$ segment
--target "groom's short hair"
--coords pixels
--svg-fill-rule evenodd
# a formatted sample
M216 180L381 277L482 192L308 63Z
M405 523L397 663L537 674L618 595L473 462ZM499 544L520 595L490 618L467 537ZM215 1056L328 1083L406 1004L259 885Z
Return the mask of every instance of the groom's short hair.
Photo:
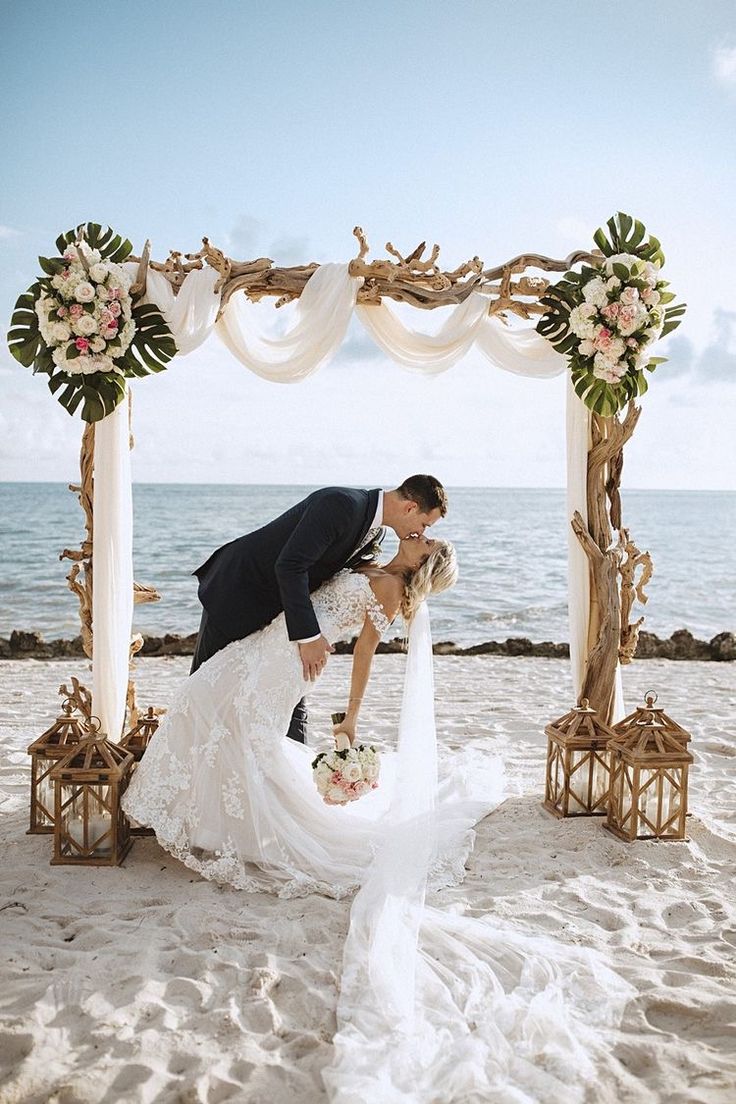
M428 513L439 508L442 517L446 516L448 505L446 492L439 480L429 474L418 474L408 477L397 489L397 493L406 500L416 502L422 513Z

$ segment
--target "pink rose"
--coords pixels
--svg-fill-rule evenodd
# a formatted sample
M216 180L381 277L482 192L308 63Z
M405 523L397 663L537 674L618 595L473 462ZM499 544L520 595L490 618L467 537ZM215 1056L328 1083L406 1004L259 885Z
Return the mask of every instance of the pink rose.
M119 300L122 296L122 289L118 287L108 288L108 296L110 300Z
M609 347L613 336L612 331L604 327L600 327L594 340L595 347L601 351L606 351Z
M73 303L69 309L70 316L75 319L80 317L83 312L83 307L77 303Z
M628 337L626 341L626 345L631 348L638 348L638 343L636 339L632 337Z
M353 784L353 789L356 795L357 796L361 796L368 792L371 787L367 782L363 781L359 781Z
M635 304L639 298L639 292L636 287L628 286L622 290L620 296L621 302L625 304Z
M75 346L80 352L84 353L88 351L89 347L89 342L86 338L78 337L75 341Z
M618 302L611 302L601 309L601 314L608 319L614 320L618 316L620 307Z
M67 314L69 309L64 306L62 306L57 309L56 314L58 318L64 318Z
M103 337L109 340L117 336L118 330L116 323L112 323L102 329L101 334Z
M115 324L115 317L112 313L108 308L102 308L100 311L100 320L103 325L110 325Z
M108 309L113 316L113 317L117 317L120 315L122 308L120 304L116 299L110 302Z
M628 325L635 321L637 314L637 308L633 305L625 305L620 308L618 319L621 322Z

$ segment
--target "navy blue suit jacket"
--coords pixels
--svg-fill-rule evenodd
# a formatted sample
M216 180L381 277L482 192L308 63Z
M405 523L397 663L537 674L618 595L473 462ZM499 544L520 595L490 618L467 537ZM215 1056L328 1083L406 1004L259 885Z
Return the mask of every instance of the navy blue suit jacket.
M232 640L240 639L265 626L284 610L289 638L295 640L316 636L320 630L309 594L347 564L356 548L361 545L375 515L379 491L330 486L316 491L258 530L235 539L216 550L194 573L199 579L198 596L212 623Z

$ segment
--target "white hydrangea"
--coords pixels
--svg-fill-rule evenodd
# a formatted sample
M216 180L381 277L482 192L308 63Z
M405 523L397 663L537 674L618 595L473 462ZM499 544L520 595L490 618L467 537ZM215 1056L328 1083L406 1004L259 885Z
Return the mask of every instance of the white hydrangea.
M51 336L54 341L60 343L68 341L71 336L71 332L70 328L65 322L59 321L51 325Z
M98 336L96 336L91 340L90 345L92 352L97 353L104 352L106 347L106 343L104 339Z
M589 281L583 288L583 295L586 302L591 303L598 307L604 306L608 302L607 292L605 284L601 278L596 276Z
M113 287L118 287L127 292L132 284L132 280L122 266L116 263L110 261L108 264L110 274L108 282L108 286Z
M103 283L107 278L108 270L105 264L101 263L98 263L91 266L89 276L96 283Z
M589 307L593 306L593 312L595 312L595 305L586 303L577 306L572 309L570 313L570 327L575 335L581 338L592 338L595 333L595 323L591 320Z
M623 265L631 272L638 268L640 264L640 258L632 254L621 253L606 258L603 265L604 270L608 276L614 275L613 264L619 264Z

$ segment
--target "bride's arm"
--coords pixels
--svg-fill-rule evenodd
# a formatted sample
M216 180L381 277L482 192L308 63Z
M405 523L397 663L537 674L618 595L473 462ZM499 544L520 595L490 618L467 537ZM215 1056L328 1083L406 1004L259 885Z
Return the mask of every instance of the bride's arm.
M354 647L349 700L347 704L345 720L334 729L336 735L340 732L347 733L352 745L355 741L357 721L362 701L369 679L374 654L381 637L370 618L366 616L364 625ZM403 586L393 575L372 580L373 589L389 621L393 620L399 609Z

